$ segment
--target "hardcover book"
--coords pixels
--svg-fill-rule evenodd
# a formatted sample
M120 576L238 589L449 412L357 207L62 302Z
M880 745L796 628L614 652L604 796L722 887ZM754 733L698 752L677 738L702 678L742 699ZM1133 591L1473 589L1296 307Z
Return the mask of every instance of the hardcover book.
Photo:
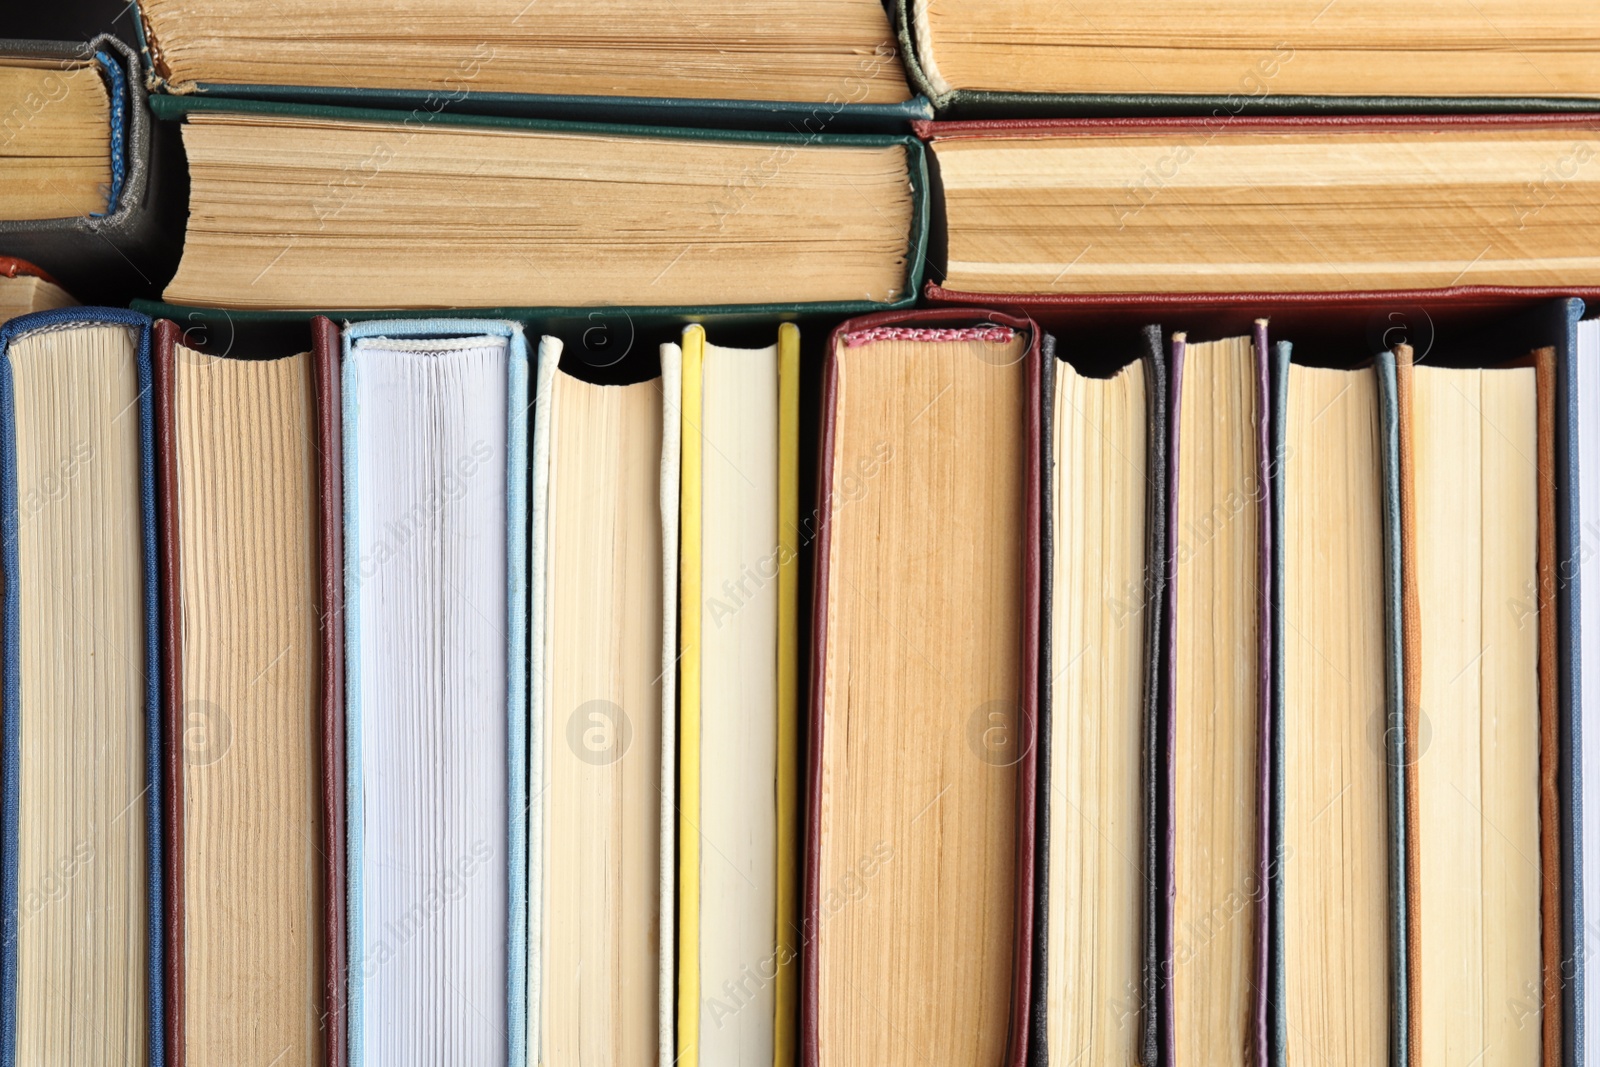
M1398 346L1403 602L1405 625L1407 792L1410 1060L1426 1066L1476 1058L1485 1065L1559 1061L1562 1054L1563 916L1580 885L1564 880L1559 753L1562 699L1557 676L1556 349L1549 346L1510 366L1416 364L1410 346Z
M1373 0L1299 9L1264 0L1218 5L1210 0L1181 0L1151 8L1094 0L1064 9L1048 0L896 0L898 30L910 80L945 115L964 117L1202 114L1223 118L1252 113L1309 113L1543 111L1592 109L1600 98L1600 18L1584 0L1544 0L1536 4L1496 0L1464 6L1435 1L1401 8Z
M910 137L782 134L608 126L164 96L154 98L160 116L180 120L192 181L183 258L163 297L171 303L257 311L431 307L500 307L527 319L532 308L601 306L838 312L911 303L916 297L927 216L925 167L920 144Z
M0 256L0 322L23 314L72 306L78 303L49 274L29 262L12 257Z
M1273 534L1268 484L1270 471L1267 322L1258 319L1251 335L1194 344L1181 332L1172 337L1165 639L1167 697L1163 717L1163 905L1158 919L1161 984L1157 994L1160 1049L1175 1063L1205 1062L1218 1046L1258 1060L1266 1047L1270 752L1274 730L1271 705L1273 609L1270 588Z
M800 339L798 327L780 325L776 344L759 350L711 345L702 326L690 326L683 333L679 708L679 925L676 1062L684 1067L738 1067L743 1064L793 1065L797 1042L801 841L799 806L798 650Z
M175 1067L258 1061L339 1065L345 1061L345 873L343 569L338 330L321 318L313 324L313 351L268 360L203 353L169 320L155 325L155 367L162 574L167 654L162 680L168 717L165 751L168 1063Z
M0 1065L17 1065L76 1060L160 1067L167 1061L163 1000L164 874L160 764L162 631L158 621L156 499L149 319L125 310L83 307L25 315L0 326L0 532L3 543L5 641L0 649L0 749L4 785L0 800L4 871L0 886Z
M1273 702L1270 897L1269 1062L1277 1066L1308 1061L1408 1063L1406 838L1403 730L1399 413L1394 355L1385 351L1357 367L1315 366L1292 360L1292 345L1279 341L1272 354L1272 464L1270 486L1275 530L1272 577L1275 618Z
M435 319L348 324L343 330L342 406L345 569L349 976L349 1061L352 1065L431 1064L457 1057L476 1062L521 1062L526 1054L527 718L527 546L528 365L522 331L516 324L484 320Z
M0 40L0 95L8 109L0 151L0 252L36 263L83 300L124 300L127 292L153 297L178 257L183 177L181 159L172 153L173 133L152 123L135 53L115 36L104 34L86 43Z
M1033 954L1039 631L1043 335L1029 319L952 309L871 316L842 323L829 340L824 373L813 623L805 925L812 938L803 959L801 1056L806 1067L827 1063L948 1064L1027 1062Z
M1129 304L1137 294L1169 296L1191 306L1262 303L1262 294L1304 294L1307 302L1344 294L1385 294L1400 303L1419 293L1488 296L1509 291L1528 299L1596 291L1600 278L1597 170L1581 163L1600 153L1600 115L1501 115L1305 116L1294 118L1133 118L914 124L928 146L943 204L943 247L936 250L927 295L937 301L997 301L1025 307L1072 303L1110 307Z
M1120 366L1104 367L1105 350L1064 331L1061 342L1072 358L1055 359L1046 336L1043 461L1046 482L1041 534L1044 586L1041 645L1035 922L1029 1064L1065 1063L1113 1067L1160 1062L1157 1046L1158 799L1165 602L1168 363L1160 328L1142 331L1142 355Z
M531 740L527 930L529 1058L536 1063L567 1063L580 1057L671 1067L678 1053L674 1037L677 1008L678 769L677 698L682 354L678 344L664 345L650 378L605 384L578 375L582 365L562 366L562 342L547 336L539 343L532 465L532 580L530 620Z
M632 0L616 4L545 0L532 9L522 0L453 0L422 16L372 1L297 2L255 12L216 1L142 0L136 17L152 91L377 107L596 120L797 130L808 133L868 127L894 128L910 118L931 117L932 108L908 87L889 14L881 0L779 0L755 10L721 0ZM329 40L339 42L334 63L326 55Z

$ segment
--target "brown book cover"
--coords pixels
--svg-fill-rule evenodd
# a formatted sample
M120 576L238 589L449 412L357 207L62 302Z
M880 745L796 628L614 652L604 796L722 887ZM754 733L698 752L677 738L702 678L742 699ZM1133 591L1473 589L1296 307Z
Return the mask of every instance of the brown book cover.
M321 1042L327 1067L342 1067L346 1060L345 977L346 973L345 868L343 541L339 329L320 315L312 320L312 368L318 508L318 547L321 569L318 592L320 693L321 824L310 834L325 862L325 913L321 938L325 955ZM165 1010L168 1030L167 1065L181 1067L185 1064L185 945L184 798L185 739L180 568L178 443L174 406L175 348L185 343L184 331L170 320L158 320L154 328L154 363L158 553L163 656L160 682L165 714L162 767L168 920L164 935L166 967Z

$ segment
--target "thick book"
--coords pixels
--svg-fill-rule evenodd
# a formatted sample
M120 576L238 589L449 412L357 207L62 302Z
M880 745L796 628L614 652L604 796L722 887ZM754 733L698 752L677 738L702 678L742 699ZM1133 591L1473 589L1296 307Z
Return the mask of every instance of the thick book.
M168 720L165 741L168 1065L263 1061L336 1067L346 1061L343 1007L345 982L343 529L338 331L327 319L314 323L311 351L258 360L206 353L170 320L156 322L154 355L159 514L166 656L162 678Z
M801 1063L954 1064L1027 1062L1033 952L1039 624L1043 334L1032 321L1007 315L952 309L871 316L844 322L829 339L824 366L813 611Z
M1273 511L1272 579L1274 651L1271 818L1268 1065L1307 1062L1408 1062L1406 853L1403 728L1399 413L1394 355L1386 351L1353 366L1316 366L1294 361L1290 342L1279 342L1272 351L1270 492Z
M121 309L81 308L24 315L0 326L0 559L5 575L0 714L0 832L4 871L0 885L0 1061L5 1067L63 1060L160 1066L166 1062L163 994L164 876L160 764L162 631L158 613L154 420L149 319Z
M456 1057L476 1062L522 1062L525 1052L527 831L528 361L521 327L500 320L436 319L353 323L343 329L341 386L344 520L349 1064L429 1064Z
M781 0L755 11L721 0L604 4L546 0L531 9L524 0L474 0L441 6L431 21L401 14L375 0L305 3L244 12L223 2L177 3L170 0L142 0L135 15L148 81L156 92L467 113L793 130L809 133L901 126L907 119L932 117L932 107L908 86L889 14L881 0ZM330 58L328 41L339 42Z
M644 379L602 382L578 360L564 366L562 342L545 336L539 346L532 454L528 867L526 886L528 1059L546 1065L584 1058L671 1067L678 1054L674 1038L677 1008L678 644L682 351L676 342L661 346L659 367Z
M183 257L162 298L172 303L256 311L470 307L515 308L594 307L796 309L836 313L913 303L917 295L927 224L925 163L919 141L907 136L782 134L570 123L163 96L153 98L160 117L180 120L192 183Z
M1043 397L1042 597L1033 968L1029 1063L1116 1067L1159 1063L1156 1041L1157 796L1166 536L1167 376L1166 342L1158 326L1144 328L1133 360L1119 351L1106 366L1107 347L1082 341L1065 330L1055 352L1047 335Z
M44 270L24 260L0 255L0 322L28 313L72 306L78 302Z
M0 250L40 265L82 300L124 302L131 295L154 296L178 259L183 175L173 133L152 122L136 54L115 36L104 34L86 43L0 40L0 85L7 90L7 131L0 148Z
M1364 0L1300 12L1266 0L1250 0L1221 7L1206 0L1189 0L1148 8L1097 0L1065 9L1047 0L896 0L897 27L910 80L944 116L1014 118L1094 115L1208 114L1222 120L1245 114L1592 110L1600 99L1600 21L1585 0L1550 0L1533 6L1508 0L1460 7L1442 3L1415 10Z
M682 449L679 596L679 893L676 1063L684 1067L792 1066L797 1048L800 868L798 666L800 330L785 322L772 346L754 350L713 345L700 325L685 329L682 341Z
M1600 179L1584 162L1600 151L1600 114L1307 116L1291 118L1139 118L913 124L928 146L942 201L941 244L933 250L927 295L937 301L990 302L1021 306L1128 306L1142 293L1194 304L1259 303L1265 293L1301 294L1309 302L1349 293L1386 294L1397 303L1421 296L1518 294L1528 299L1598 291L1600 226L1591 207Z

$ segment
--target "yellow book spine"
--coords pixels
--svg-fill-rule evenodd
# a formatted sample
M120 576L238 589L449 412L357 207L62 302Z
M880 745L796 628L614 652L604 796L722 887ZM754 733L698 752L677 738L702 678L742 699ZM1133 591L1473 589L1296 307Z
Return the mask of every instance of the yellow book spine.
M776 752L777 850L776 908L777 923L774 1039L774 1067L794 1067L798 1037L801 835L799 775L800 762L798 662L800 341L799 328L786 322L779 329L778 477L779 539L777 650L777 748Z
M698 1032L700 989L700 949L701 664L703 407L704 330L699 324L686 327L682 339L680 534L680 581L679 894L679 915L677 1067L695 1067L698 1061Z

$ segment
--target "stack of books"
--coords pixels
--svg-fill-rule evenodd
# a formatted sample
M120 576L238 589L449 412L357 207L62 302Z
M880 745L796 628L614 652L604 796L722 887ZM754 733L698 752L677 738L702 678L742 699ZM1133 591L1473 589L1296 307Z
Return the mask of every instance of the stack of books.
M1586 1067L1600 1062L1600 982L1585 973L1600 892L1600 425L1600 239L1600 9L1581 1L1318 5L957 0L612 0L140 1L124 38L0 43L0 1065L687 1067Z

